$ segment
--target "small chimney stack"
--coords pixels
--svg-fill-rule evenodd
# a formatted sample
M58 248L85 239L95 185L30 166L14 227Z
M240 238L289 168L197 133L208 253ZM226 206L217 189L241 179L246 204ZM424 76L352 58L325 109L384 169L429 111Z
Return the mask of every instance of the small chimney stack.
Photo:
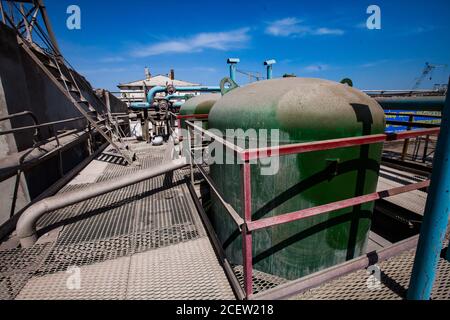
M151 75L150 71L148 67L145 67L145 78L146 80L150 80L151 76Z
M175 73L174 69L171 69L169 75L170 80L175 80Z

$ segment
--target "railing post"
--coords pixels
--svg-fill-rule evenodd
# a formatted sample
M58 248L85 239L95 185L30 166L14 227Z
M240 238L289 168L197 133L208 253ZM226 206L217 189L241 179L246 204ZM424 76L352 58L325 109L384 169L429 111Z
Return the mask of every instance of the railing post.
M188 138L187 136L188 142L188 149L190 169L190 174L191 182L193 186L195 185L194 172L194 167L193 162L195 161L194 157L192 154L193 150L192 143L192 133L193 129L188 123L187 125L187 129Z
M405 161L408 151L409 147L410 139L405 139L402 153L401 160L404 161ZM409 124L407 128L408 132L409 131L412 129L411 124L414 120L414 116L412 115L410 115L409 118Z
M244 285L244 291L246 295L247 301L251 298L253 294L253 268L252 235L251 231L248 231L246 225L252 221L251 189L251 169L250 164L247 160L242 166L243 199L244 215L244 219L245 223L242 229L243 251L243 263Z
M413 300L430 300L436 275L437 269L448 224L450 205L450 96L448 93L443 113L441 127L441 131L436 149L433 166L433 171L423 223L422 224L420 237L412 275L408 292L408 299Z

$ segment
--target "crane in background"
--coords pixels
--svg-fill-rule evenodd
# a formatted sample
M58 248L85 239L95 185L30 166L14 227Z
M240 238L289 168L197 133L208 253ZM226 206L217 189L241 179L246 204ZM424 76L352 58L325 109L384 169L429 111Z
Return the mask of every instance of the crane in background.
M435 64L431 64L427 62L425 65L425 67L421 75L416 81L415 86L414 84L413 90L418 90L421 85L426 78L429 77L429 81L433 79L433 73L436 69L441 67L446 68L447 68L447 65L443 64L438 64L440 65Z

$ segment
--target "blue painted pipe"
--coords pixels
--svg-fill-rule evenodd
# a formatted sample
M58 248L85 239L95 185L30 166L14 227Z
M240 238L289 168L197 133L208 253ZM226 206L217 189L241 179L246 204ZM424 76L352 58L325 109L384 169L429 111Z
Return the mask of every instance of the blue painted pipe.
M168 101L176 99L181 99L185 100L187 98L191 96L189 95L177 95L173 94L171 95L166 95L168 96L164 97L164 100Z
M231 80L236 81L236 65L234 64L230 64L230 79L233 79Z
M175 87L174 90L176 92L221 92L221 88L218 86L188 86L186 87ZM154 101L154 98L157 93L165 92L167 88L165 87L159 86L155 86L157 87L154 87L150 90L149 91L147 95L147 101L150 106L152 106Z
M270 66L267 66L267 80L269 80L273 78L273 69L272 65L268 65Z
M267 71L267 80L269 80L273 78L273 65L277 63L276 60L272 59L273 60L268 60L264 62L265 67L266 65Z
M236 81L236 77L237 63L240 63L240 59L234 58L229 58L227 61L228 65L229 63L230 73L230 79L233 79L231 80Z
M444 107L446 98L442 96L426 96L424 97L376 97L375 100L381 105L384 110L397 110L420 111L432 111L441 112Z
M429 300L431 295L444 240L449 220L450 204L450 94L448 94L446 99L441 126L441 130L434 158L432 178L423 222L412 275L408 292L408 300Z
M147 98L147 102L141 103L143 102L134 103L130 103L130 107L134 109L149 109L152 107L154 100L156 94L159 93L166 92L167 87L163 86L156 86L148 91ZM175 92L221 92L221 88L218 86L191 86L187 87L175 87ZM177 97L175 94L173 97Z
M134 103L130 103L130 108L135 109L148 109L150 105L146 102L132 102Z

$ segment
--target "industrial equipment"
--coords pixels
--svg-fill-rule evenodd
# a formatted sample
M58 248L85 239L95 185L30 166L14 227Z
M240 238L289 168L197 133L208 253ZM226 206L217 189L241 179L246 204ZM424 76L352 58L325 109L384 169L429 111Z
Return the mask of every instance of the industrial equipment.
M213 107L209 116L209 127L223 132L227 141L244 144L248 148L254 137L228 136L230 129L246 131L250 129L270 131L265 135L270 138L274 132L279 132L279 141L269 140L266 145L283 145L384 133L385 117L382 109L376 101L363 93L346 85L318 79L286 78L258 82L231 91L223 96ZM376 191L382 148L381 144L369 145L285 156L272 159L279 162L279 170L272 175L263 176L259 173L266 164L252 165L251 178L253 182L251 207L254 220L269 217L367 194ZM295 279L359 256L365 252L374 204L369 203L257 232L253 236L253 260L255 269L287 279ZM214 198L211 220L228 257L233 264L242 264L242 243L240 233L233 221L225 212L218 199ZM211 176L224 197L237 212L243 212L243 201L240 196L242 179L239 165L215 164L211 166ZM258 135L258 143L262 142Z
M221 94L207 94L203 95L200 95L190 99L181 106L180 111L180 116L185 116L198 114L199 115L207 115L210 111L214 104L222 97ZM185 126L184 120L180 120L182 128L186 129L186 124ZM207 121L203 121L203 126L206 130L208 128Z

